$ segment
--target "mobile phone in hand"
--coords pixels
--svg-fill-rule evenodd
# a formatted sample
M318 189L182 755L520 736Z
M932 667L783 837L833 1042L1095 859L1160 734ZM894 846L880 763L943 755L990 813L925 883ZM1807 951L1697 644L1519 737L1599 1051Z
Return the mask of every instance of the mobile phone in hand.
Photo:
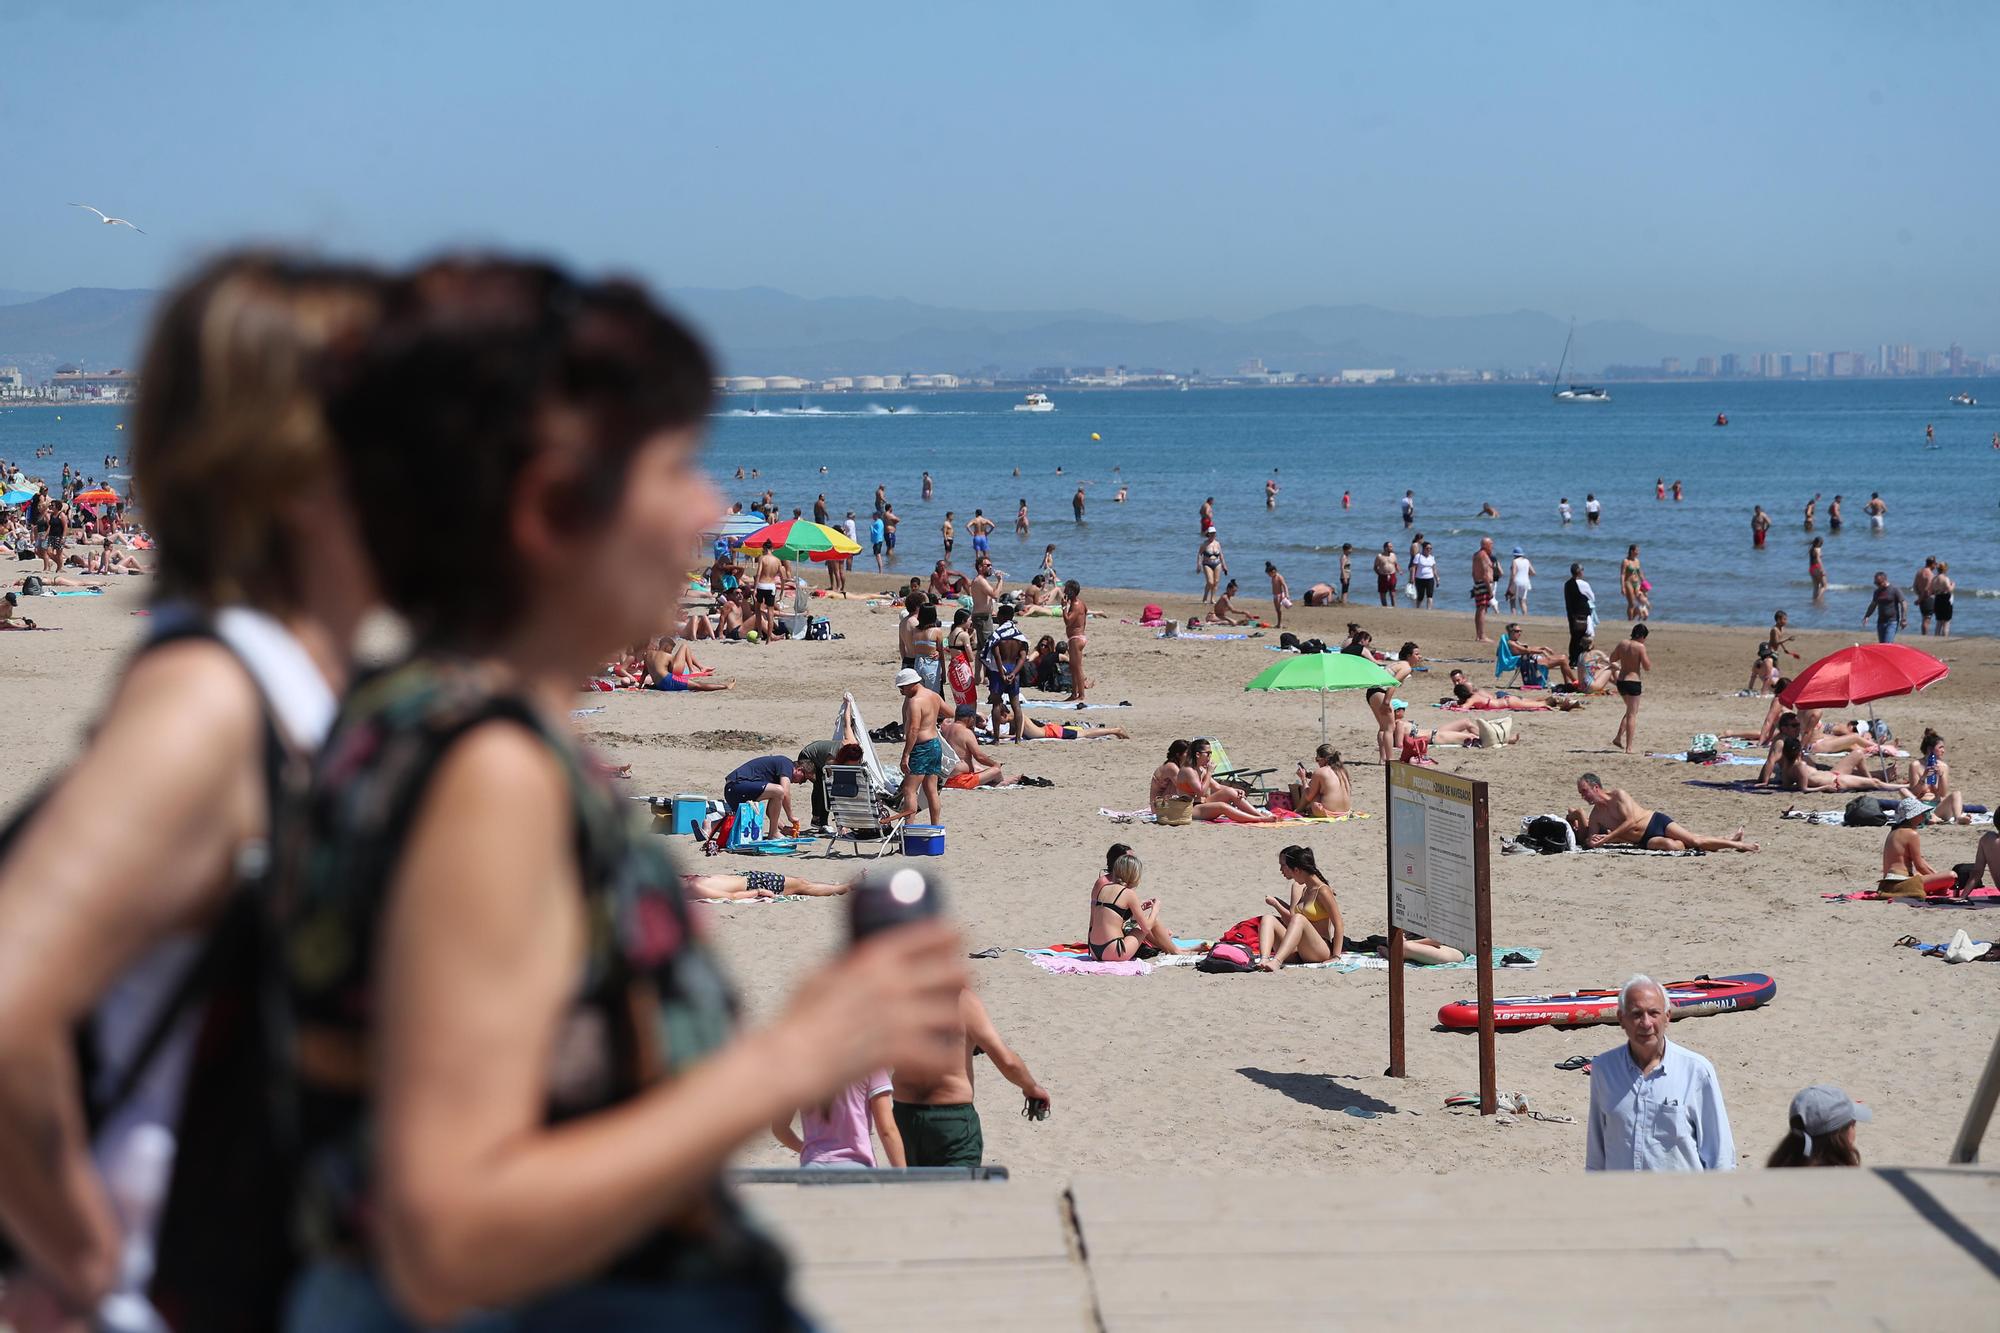
M872 935L902 925L934 918L942 913L942 887L936 880L923 871L908 867L871 869L848 892L850 942L858 943Z

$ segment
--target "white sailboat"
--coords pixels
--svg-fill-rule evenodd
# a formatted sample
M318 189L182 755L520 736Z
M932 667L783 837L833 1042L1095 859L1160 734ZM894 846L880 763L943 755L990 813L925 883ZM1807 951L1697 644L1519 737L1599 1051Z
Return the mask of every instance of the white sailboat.
M1573 317L1556 378L1557 388L1553 395L1555 401L1565 403L1599 403L1611 401L1608 391L1598 387L1571 383L1563 385L1563 374L1573 341L1575 321Z

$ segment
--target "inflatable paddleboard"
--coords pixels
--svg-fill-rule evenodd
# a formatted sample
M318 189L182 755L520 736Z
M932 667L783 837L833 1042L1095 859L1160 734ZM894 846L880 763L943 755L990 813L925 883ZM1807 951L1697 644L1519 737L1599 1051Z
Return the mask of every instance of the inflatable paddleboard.
M1511 1030L1546 1025L1565 1027L1616 1023L1618 991L1612 988L1543 996L1495 997L1494 1006L1496 1030ZM1761 1007L1776 995L1776 983L1768 974L1752 973L1665 983L1672 1020ZM1466 999L1444 1005L1439 1011L1438 1022L1448 1029L1473 1030L1478 1027L1478 1000Z

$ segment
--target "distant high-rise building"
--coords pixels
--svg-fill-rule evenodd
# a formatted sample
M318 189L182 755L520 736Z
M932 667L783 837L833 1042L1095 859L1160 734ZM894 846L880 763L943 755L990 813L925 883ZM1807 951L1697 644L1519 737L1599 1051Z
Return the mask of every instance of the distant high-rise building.
M1965 359L1963 349L1958 343L1952 343L1949 348L1947 354L1947 362L1949 374L1956 375L1963 372Z
M1858 366L1862 359L1859 354L1849 351L1831 353L1829 368L1831 376L1838 378L1855 376L1859 373Z
M1741 373L1741 360L1737 353L1723 354L1720 359L1719 374L1725 377L1735 377Z
M1947 361L1945 354L1935 349L1926 349L1920 354L1918 366L1919 373L1928 376L1938 375L1945 372Z
M1823 378L1827 375L1828 367L1828 359L1826 354L1821 352L1811 352L1808 357L1808 367L1807 374L1813 378Z
M1681 360L1677 357L1668 356L1662 358L1660 368L1663 376L1676 376L1681 374Z
M1899 344L1896 349L1895 374L1909 374L1914 372L1916 367L1916 358L1915 351L1911 344Z
M1878 346L1876 367L1879 372L1886 375L1895 373L1895 350L1892 345L1885 343Z
M1794 358L1791 353L1780 354L1780 374L1787 379L1794 374Z
M1760 372L1764 378L1781 378L1788 370L1789 356L1782 356L1776 353L1763 353L1760 358Z
M1695 374L1701 377L1714 378L1718 372L1718 362L1715 356L1704 356L1697 358L1695 365Z

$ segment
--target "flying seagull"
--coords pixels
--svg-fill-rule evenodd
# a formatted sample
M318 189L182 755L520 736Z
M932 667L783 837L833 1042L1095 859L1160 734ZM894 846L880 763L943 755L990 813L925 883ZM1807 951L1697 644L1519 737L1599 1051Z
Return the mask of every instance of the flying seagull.
M72 202L70 206L82 208L96 215L104 225L122 225L142 234L146 234L143 230L128 220L118 217L107 215L87 204L77 203Z

